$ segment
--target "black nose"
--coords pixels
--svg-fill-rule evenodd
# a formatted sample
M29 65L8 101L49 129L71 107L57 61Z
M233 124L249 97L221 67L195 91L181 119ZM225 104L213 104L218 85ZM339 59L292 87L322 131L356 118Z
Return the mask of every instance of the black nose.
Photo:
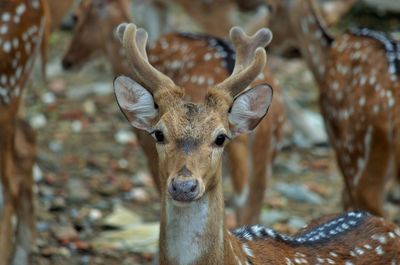
M64 70L66 70L71 69L73 64L70 60L64 59L62 61L62 66Z
M198 182L198 181L194 179L186 180L178 180L174 178L169 185L168 190L172 198L177 201L188 202L193 201L199 193Z

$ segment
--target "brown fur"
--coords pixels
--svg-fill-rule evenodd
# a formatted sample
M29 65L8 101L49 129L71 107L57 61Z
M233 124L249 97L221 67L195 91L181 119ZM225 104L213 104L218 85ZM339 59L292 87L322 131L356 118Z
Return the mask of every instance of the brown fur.
M278 25L280 18L289 17L291 22L288 26L300 46L303 55L314 75L320 88L320 105L331 143L335 150L339 166L344 176L346 186L345 199L345 207L367 210L378 215L384 216L383 206L385 179L400 175L399 166L399 132L400 121L397 114L399 110L400 90L399 74L395 80L389 72L387 59L383 45L378 41L368 37L356 36L348 32L334 38L332 43L328 44L322 37L315 38L316 31L326 32L318 17L313 6L313 1L308 0L289 7L280 4L280 12L271 18ZM306 24L310 19L315 22ZM308 29L303 29L307 25Z
M0 51L0 85L2 92L6 91L7 95L0 97L0 181L4 203L3 207L0 211L0 265L10 264L14 257L16 249L25 251L26 255L29 255L34 233L32 166L35 158L34 135L28 125L18 118L18 111L23 90L29 77L34 59L43 37L45 12L43 2L37 1L37 7L33 1L5 1L0 4L0 12L3 16L1 24L7 28L7 33L2 35L2 45ZM20 264L29 262L23 258L19 260ZM8 12L9 16L9 22L3 21ZM26 34L30 28L29 34L25 40ZM6 41L11 45L6 48ZM15 15L18 10L20 15Z
M264 76L252 84L269 83L274 87L274 101L269 111L271 115L267 116L251 136L239 136L227 146L233 186L236 194L240 194L249 182L250 195L248 201L238 209L239 223L244 224L253 223L257 221L260 212L268 177L266 168L270 168L277 149L277 145L283 134L284 111L280 96L279 89L268 70L264 70ZM164 36L156 42L154 47L148 50L150 63L174 80L177 85L185 88L186 94L193 101L199 101L204 97L209 80L213 80L211 85L219 83L228 77L228 71L221 65L222 59L213 56L208 60L203 60L206 54L213 55L217 52L204 41L186 38L175 33L171 33ZM120 45L113 37L112 31L118 24L129 20L129 15L124 12L122 1L114 1L105 7L108 15L106 20L100 20L93 5L83 6L78 14L86 14L78 20L77 28L69 48L63 59L73 66L83 64L88 58L86 51L102 51L111 63L115 74L131 75L127 65L126 55L120 52ZM149 162L149 167L155 182L160 190L158 174L158 159L152 138L145 132L135 129L141 145ZM249 173L248 164L248 158L255 171ZM201 84L199 78L193 83L192 77L205 78ZM97 31L92 25L109 30ZM178 68L174 67L175 60L182 63ZM168 49L163 49L164 44L168 44ZM94 45L92 39L98 40ZM96 46L100 42L102 47Z

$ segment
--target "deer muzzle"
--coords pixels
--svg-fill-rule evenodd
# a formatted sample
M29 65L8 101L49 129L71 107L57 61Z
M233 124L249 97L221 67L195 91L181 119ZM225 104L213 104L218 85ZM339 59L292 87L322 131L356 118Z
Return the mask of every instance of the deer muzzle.
M169 184L168 187L168 191L173 200L175 200L181 202L190 202L195 200L198 196L200 192L200 186L198 180L194 179L183 179L173 178Z

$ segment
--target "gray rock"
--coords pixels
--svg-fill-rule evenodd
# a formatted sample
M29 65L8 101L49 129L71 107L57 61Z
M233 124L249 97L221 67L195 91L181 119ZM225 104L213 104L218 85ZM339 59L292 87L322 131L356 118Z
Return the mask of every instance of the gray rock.
M278 183L275 187L276 190L282 195L293 201L302 202L313 204L320 205L324 202L323 198L317 194L309 190L304 186L296 184L295 184Z

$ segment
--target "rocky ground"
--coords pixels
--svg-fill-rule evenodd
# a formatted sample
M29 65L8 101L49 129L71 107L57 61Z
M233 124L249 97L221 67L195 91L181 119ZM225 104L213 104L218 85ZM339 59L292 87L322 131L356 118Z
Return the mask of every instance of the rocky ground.
M77 71L66 73L61 70L60 59L71 34L57 32L52 35L47 83L42 82L39 73L35 74L31 85L25 93L25 116L36 129L38 137L38 165L35 170L36 186L37 236L33 264L111 264L150 264L157 246L159 209L158 196L146 167L145 160L132 130L120 112L113 96L111 82L113 78L105 60L99 59ZM273 174L265 194L261 223L290 234L311 219L322 215L341 211L341 194L343 182L335 164L332 151L329 146L309 147L305 138L294 131L294 127L289 125L283 147L274 164ZM301 60L273 58L268 63L288 96L293 97L302 108L317 114L317 91L310 73ZM229 178L225 178L228 223L233 223L233 213L229 205L231 187ZM399 220L398 205L388 203L387 208L393 217ZM322 129L319 119L311 116L317 127Z

